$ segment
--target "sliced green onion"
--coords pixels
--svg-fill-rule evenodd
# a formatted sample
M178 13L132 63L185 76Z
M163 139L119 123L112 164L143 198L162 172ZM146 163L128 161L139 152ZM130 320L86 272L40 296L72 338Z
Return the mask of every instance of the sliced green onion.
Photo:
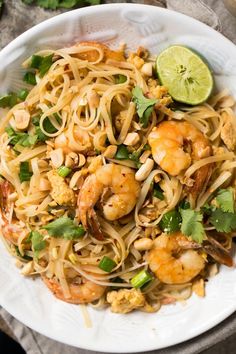
M152 275L147 271L145 270L143 270L138 273L131 279L131 283L134 288L140 288L145 284L153 279Z
M24 81L29 84L31 85L35 85L37 84L36 80L35 73L31 72L26 72L23 78L23 82Z
M30 67L32 68L39 69L40 65L41 65L43 57L38 55L32 55L31 60Z
M29 162L25 161L20 163L20 170L19 174L20 182L29 181L31 178L33 174L33 173L29 171Z
M21 89L18 93L17 97L18 95L18 97L21 101L25 101L26 97L28 96L29 92L27 89Z
M42 77L47 73L53 62L52 60L53 56L53 54L43 57L40 65L39 68L40 77Z
M125 145L121 144L122 145L119 145L116 153L115 158L119 160L129 159L129 153L127 147Z
M113 268L117 265L115 261L110 258L106 256L104 256L100 262L98 266L101 269L106 272L111 272Z
M59 175L60 176L64 178L71 173L72 170L69 168L65 166L60 166L57 170L57 171Z
M39 70L39 73L40 77L43 77L47 72L51 66L53 62L52 59L53 58L53 54L51 54L47 56L32 55L31 60L30 67Z
M161 200L164 200L164 196L163 191L160 187L159 184L154 184L153 195L155 197Z

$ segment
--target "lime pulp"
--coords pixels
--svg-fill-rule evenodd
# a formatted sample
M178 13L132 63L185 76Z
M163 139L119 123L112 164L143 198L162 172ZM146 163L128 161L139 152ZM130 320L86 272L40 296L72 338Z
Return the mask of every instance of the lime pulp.
M210 69L198 54L186 47L178 45L174 45L169 47L159 54L156 61L156 70L161 84L167 87L170 94L174 100L191 105L197 105L206 101L209 97L213 89L214 81Z

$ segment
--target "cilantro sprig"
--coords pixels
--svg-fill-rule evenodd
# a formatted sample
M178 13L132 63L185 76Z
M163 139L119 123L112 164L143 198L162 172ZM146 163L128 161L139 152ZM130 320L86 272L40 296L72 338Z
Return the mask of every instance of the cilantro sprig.
M230 232L236 230L236 214L234 213L228 212L224 212L222 209L216 208L212 213L209 219L209 221L216 229L216 231L221 232L229 233Z
M216 201L222 211L227 212L234 213L234 200L233 189L231 188L227 188L229 189L223 189L219 190L216 197Z
M46 9L55 10L61 8L69 9L77 7L82 5L87 4L95 5L100 4L100 0L22 0L22 2L28 5L36 5Z
M68 217L60 217L54 221L44 226L43 229L47 230L49 235L56 238L63 238L69 240L77 239L81 237L85 234L85 231L82 225L76 225L73 221L73 220Z
M139 86L137 86L132 90L133 100L133 101L136 105L137 113L140 119L140 122L144 129L145 128L146 128L148 124L149 120L154 108L154 105L159 101L156 99L149 99L144 96L142 90Z
M217 232L224 232L228 233L236 230L236 218L235 207L234 192L232 188L225 189L220 189L217 193L215 200L216 204L208 204L204 205L202 209L204 214L208 216L208 222L214 226Z
M30 135L24 132L16 132L11 126L7 126L5 130L7 133L10 139L9 144L14 146L17 151L17 145L19 145L25 147L30 147L36 144L36 143L38 139L37 135Z
M200 212L192 210L193 209L180 209L180 213L182 218L181 231L184 235L189 236L195 241L199 243L202 243L205 235L204 229L202 221L203 220L203 216Z

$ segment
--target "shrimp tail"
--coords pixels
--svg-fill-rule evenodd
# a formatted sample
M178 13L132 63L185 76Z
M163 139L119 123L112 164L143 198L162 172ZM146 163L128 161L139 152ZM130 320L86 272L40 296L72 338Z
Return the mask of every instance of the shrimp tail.
M213 258L218 262L221 264L223 264L229 267L232 267L233 265L233 260L231 256L227 250L217 241L213 238L208 236L208 240L204 242L203 247L206 252Z
M202 190L204 190L208 183L211 177L213 170L214 165L213 164L209 164L204 166L203 166L199 169L198 169L194 175L194 183L192 187L188 188L188 191L191 195L194 201L196 200Z
M87 217L88 229L88 230L97 240L102 241L104 240L104 235L102 231L101 226L96 213L94 209L91 209L88 213Z

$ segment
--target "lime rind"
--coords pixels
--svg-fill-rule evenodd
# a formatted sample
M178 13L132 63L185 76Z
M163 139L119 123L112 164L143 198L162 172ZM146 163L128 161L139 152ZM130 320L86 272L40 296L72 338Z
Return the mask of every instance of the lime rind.
M191 105L196 105L204 103L210 96L213 90L214 84L213 75L212 77L211 71L205 61L201 57L201 56L194 51L186 47L178 45L173 45L161 52L156 61L156 68L158 77L162 85L167 86L169 93L172 97L176 101Z

